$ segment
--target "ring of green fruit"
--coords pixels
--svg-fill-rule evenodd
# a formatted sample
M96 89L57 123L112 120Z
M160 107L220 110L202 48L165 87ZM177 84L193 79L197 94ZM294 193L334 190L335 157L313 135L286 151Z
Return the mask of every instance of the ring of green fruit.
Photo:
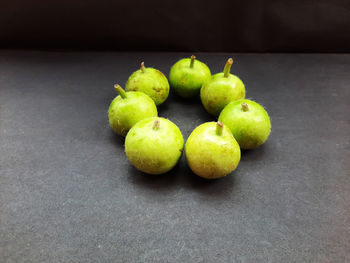
M178 95L187 98L200 94L201 100L204 107L209 113L218 117L218 122L207 122L195 128L188 138L185 148L186 161L193 172L201 177L211 179L223 177L235 170L239 163L241 155L240 149L253 149L263 144L267 139L271 130L270 118L264 108L254 101L245 99L245 88L243 82L236 76L230 73L230 68L234 60L230 59L225 64L224 72L210 76L210 70L205 64L197 60L192 55L191 59L182 59L172 66L169 76L171 86ZM108 111L109 123L113 130L120 135L125 136L125 152L130 162L140 171L151 174L160 174L170 171L178 162L183 152L184 140L180 130L175 124L166 119L157 117L158 115L156 106L164 102L169 95L169 85L165 76L158 70L151 68L146 69L142 61L140 69L132 74L127 81L126 92L117 84L115 88L119 95L111 103Z

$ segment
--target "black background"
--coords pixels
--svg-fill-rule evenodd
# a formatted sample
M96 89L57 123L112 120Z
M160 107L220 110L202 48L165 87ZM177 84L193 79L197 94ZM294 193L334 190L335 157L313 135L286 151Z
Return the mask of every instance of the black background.
M87 1L79 0L45 1L41 0L27 1L16 0L12 1L7 0L0 3L0 47L11 48L50 48L112 50L165 51L256 52L350 52L350 0L307 0L285 1L230 1L198 0L186 1L182 0L172 1L151 0L121 1Z

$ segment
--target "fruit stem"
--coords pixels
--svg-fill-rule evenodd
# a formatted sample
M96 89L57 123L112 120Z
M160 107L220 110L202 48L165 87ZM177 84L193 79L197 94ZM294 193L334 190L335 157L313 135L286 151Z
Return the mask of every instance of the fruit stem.
M220 136L222 135L223 128L223 124L219 121L218 120L216 127L216 134Z
M145 66L144 65L144 61L143 63L142 61L141 66L140 68L142 73L144 73Z
M126 93L120 85L116 84L114 86L115 89L121 97L123 99L125 99L127 97Z
M191 57L190 68L193 68L196 57L193 55Z
M160 127L160 120L158 119L156 119L153 124L152 128L154 129L152 130L158 130Z
M233 59L231 58L229 58L226 63L224 69L224 77L227 77L225 78L229 77L231 67L233 63Z
M244 101L241 105L243 111L245 112L249 110L249 107L248 106Z

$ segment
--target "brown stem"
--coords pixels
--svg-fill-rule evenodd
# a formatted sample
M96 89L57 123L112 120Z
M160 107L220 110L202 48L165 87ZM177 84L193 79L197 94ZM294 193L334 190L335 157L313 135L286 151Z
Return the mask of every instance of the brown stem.
M227 77L225 78L229 77L231 67L233 63L233 59L231 58L229 58L226 63L224 69L224 77Z
M121 86L117 84L115 84L114 87L115 89L121 97L123 99L125 99L127 96L126 92L125 92Z
M152 128L154 129L152 130L158 130L160 127L160 120L158 119L156 119L153 124Z
M216 127L216 134L220 136L222 135L223 129L223 124L219 121L218 120Z
M248 106L244 101L241 105L243 111L245 112L249 110L249 107Z
M190 68L193 68L196 57L193 55L191 57Z

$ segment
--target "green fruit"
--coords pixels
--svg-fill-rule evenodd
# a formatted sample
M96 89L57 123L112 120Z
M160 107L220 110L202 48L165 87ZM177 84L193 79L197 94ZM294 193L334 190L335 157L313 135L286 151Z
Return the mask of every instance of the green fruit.
M220 122L208 122L196 127L189 137L186 143L185 150L186 159L189 166L194 173L203 178L212 179L223 177L231 173L238 165L240 160L241 154L239 146L229 129Z
M190 59L186 58L180 60L173 65L170 71L169 76L169 81L171 86L175 91L179 95L186 98L193 97L198 95L203 83L211 78L211 74L210 70L207 65L200 61L195 59L193 54Z
M184 140L180 130L174 123L166 119L156 117L158 118L151 118L145 119L137 123L129 132L126 137L125 144L125 152L130 162L140 171L150 174L162 174L172 169L178 162L182 154L184 144Z
M167 79L162 72L156 69L152 68L147 68L144 66L144 62L141 63L141 68L133 73L131 75L128 80L126 84L126 91L139 91L144 93L151 97L154 101L156 105L160 105L162 103L167 99L169 92L169 84Z
M250 100L246 99L233 102L229 104L224 108L219 117L219 121L228 126L237 141L242 149L252 149L257 147L263 144L267 139L269 135L271 130L271 126L270 119L267 113L263 107L257 103Z
M229 103L233 101L245 98L245 87L242 81L236 76L230 73L230 69L233 62L231 57L226 63L223 73L218 73L212 76L210 80L204 83L201 89L200 94L202 103L206 110L211 114L215 116L218 116L224 107Z
M110 125L114 131L120 135L125 136L131 127L141 120L147 118L151 117L155 117L158 115L156 106L154 102L150 97L145 94L141 92L126 92L118 85L114 85L115 88L119 95L112 101L109 107L108 114L109 121Z

